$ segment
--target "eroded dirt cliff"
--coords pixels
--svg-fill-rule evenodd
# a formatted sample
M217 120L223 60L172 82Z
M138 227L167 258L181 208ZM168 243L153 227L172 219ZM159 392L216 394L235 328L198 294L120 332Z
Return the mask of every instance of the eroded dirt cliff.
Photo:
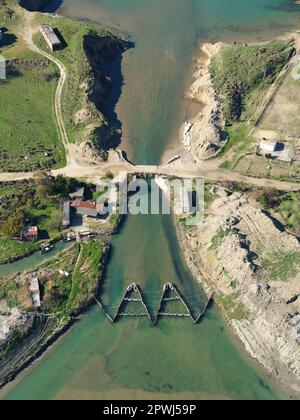
M298 239L286 231L280 223L258 205L256 201L239 193L232 193L220 187L213 187L211 193L214 198L204 222L196 228L187 227L182 223L178 223L178 228L184 253L189 266L209 293L214 293L215 299L248 352L263 365L268 372L279 379L293 395L299 395L300 391L300 262L300 245Z
M199 160L210 158L217 154L225 143L227 138L224 131L225 123L222 112L222 107L214 90L210 68L212 57L220 51L223 45L222 43L215 44L204 44L201 49L199 57L196 63L196 71L194 75L194 81L187 94L188 99L203 104L203 111L190 121L184 131L184 143L187 149L192 155L194 159Z

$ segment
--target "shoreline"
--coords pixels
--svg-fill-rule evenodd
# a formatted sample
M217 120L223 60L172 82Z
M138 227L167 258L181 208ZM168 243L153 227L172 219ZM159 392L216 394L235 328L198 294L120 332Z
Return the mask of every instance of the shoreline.
M298 399L300 395L288 395L292 393L289 387L283 385L280 380L266 369L266 367L262 364L248 352L241 338L237 333L224 310L217 302L213 302L221 316L226 322L232 339L240 352L255 365L255 367L267 376L272 381L275 388L277 387L279 392L284 394L287 399ZM183 239L183 231L179 221L175 220L175 225L180 246L187 265L189 269L202 288L203 288L206 294L214 294L216 290L205 280L206 273L202 271L200 265L196 263L195 257L192 251L187 250L188 242Z
M206 248L209 244L207 241L207 227L204 229L199 229L198 235L196 227L193 231L186 231L184 227L179 220L175 219L175 224L178 240L187 265L193 275L207 294L212 294L216 295L215 303L227 325L240 350L263 372L270 378L276 387L289 399L299 399L300 384L299 380L299 376L290 369L288 363L280 352L285 344L288 352L290 344L292 350L292 336L288 340L285 335L280 342L281 349L278 348L278 355L271 345L271 341L266 339L261 342L256 341L255 331L257 334L257 340L262 339L259 335L260 331L254 327L252 329L250 319L255 316L253 312L248 314L251 318L244 323L235 319L230 317L223 303L219 298L219 294L222 294L224 289L222 285L221 280L223 273L219 273L221 265L215 266L211 259ZM258 303L255 313L264 312ZM276 326L269 320L270 324L268 328L274 327L274 334L276 334ZM264 354L263 344L264 344L270 354ZM269 338L269 331L266 327L265 335ZM197 247L193 246L195 241L198 243ZM202 242L198 239L204 235ZM247 336L247 327L250 333ZM247 237L247 241L251 242L251 240ZM228 218L232 217L227 213ZM268 314L266 307L266 317ZM262 313L260 317L265 315Z

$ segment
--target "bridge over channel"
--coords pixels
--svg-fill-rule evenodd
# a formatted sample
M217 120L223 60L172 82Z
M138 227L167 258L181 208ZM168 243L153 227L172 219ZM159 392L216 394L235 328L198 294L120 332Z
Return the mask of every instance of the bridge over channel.
M285 191L300 191L300 183L297 183L272 179L258 178L242 175L238 173L219 168L217 161L205 161L197 163L183 159L178 159L175 161L160 165L134 165L124 160L112 160L95 164L83 164L74 160L63 168L51 171L52 176L63 175L67 177L78 178L86 178L88 181L96 183L98 179L103 177L110 171L116 178L122 172L127 172L128 174L149 176L152 175L183 178L198 178L203 179L209 182L238 182L260 187L269 188ZM38 176L39 172L16 172L14 173L0 172L0 182L17 181L32 179Z

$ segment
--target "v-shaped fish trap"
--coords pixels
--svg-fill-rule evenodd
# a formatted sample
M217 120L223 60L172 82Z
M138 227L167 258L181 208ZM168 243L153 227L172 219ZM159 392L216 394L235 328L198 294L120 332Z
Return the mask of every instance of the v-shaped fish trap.
M117 313L115 317L115 322L118 318L127 317L146 317L152 322L150 314L146 305L144 301L140 290L138 286L134 283L128 286L124 297L121 303Z
M163 293L157 313L155 323L157 323L158 319L162 317L178 317L182 318L185 317L189 317L193 318L190 310L187 304L184 299L180 294L176 287L171 283L167 283L169 284L164 285Z
M142 293L138 285L132 283L127 288L124 296L114 317L109 315L102 302L95 297L95 300L108 319L113 323L122 318L138 318L147 317L151 323L151 324L155 326L160 318L164 317L183 318L191 318L196 325L203 317L206 311L214 299L212 295L207 302L204 309L197 318L194 317L190 308L185 299L178 290L171 282L164 285L163 291L155 317L154 321L143 298Z

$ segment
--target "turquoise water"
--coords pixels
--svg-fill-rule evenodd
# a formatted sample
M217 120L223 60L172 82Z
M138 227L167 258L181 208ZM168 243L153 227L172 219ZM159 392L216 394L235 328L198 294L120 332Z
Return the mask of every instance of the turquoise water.
M45 358L32 369L23 374L18 384L14 384L11 390L0 391L0 397L11 399L117 399L213 399L277 399L279 395L272 387L269 382L235 347L224 323L215 310L211 310L200 327L193 327L186 320L164 320L156 327L150 327L146 321L125 321L112 326L99 313L97 309L93 309Z
M195 326L190 319L161 319L156 327L152 327L146 319L138 320L123 319L112 326L96 306L61 339L40 362L28 370L14 383L0 391L0 398L13 399L160 399L280 399L280 394L260 370L241 352L216 308L211 308L207 313L203 322ZM113 253L104 281L104 289L101 295L113 314L122 294L123 286L135 280L142 286L151 309L155 309L164 282L171 280L179 286L195 310L200 311L203 304L203 296L197 284L188 272L174 236L174 230L171 219L158 216L130 216L120 234L112 241Z
M26 372L13 384L1 391L0 397L11 399L92 398L96 399L185 398L212 399L221 398L244 399L275 399L283 397L259 368L244 355L216 308L210 309L202 323L196 326L189 320L162 320L155 329L144 320L136 321L124 320L112 326L95 307L39 362ZM158 163L167 148L178 146L177 133L185 117L184 91L190 80L192 59L201 40L258 40L267 38L290 29L299 23L299 14L292 1L266 0L85 0L83 8L81 0L64 0L63 13L70 16L91 19L129 33L136 46L126 53L122 66L124 83L117 110L119 118L123 123L123 141L121 147L127 150L131 159L138 163ZM133 281L141 284L151 309L155 309L159 292L165 282L172 281L185 293L195 311L200 311L204 301L203 294L189 272L179 248L171 218L158 216L130 216L120 234L113 241L113 253L102 287L102 297L111 312L115 310L126 285Z

